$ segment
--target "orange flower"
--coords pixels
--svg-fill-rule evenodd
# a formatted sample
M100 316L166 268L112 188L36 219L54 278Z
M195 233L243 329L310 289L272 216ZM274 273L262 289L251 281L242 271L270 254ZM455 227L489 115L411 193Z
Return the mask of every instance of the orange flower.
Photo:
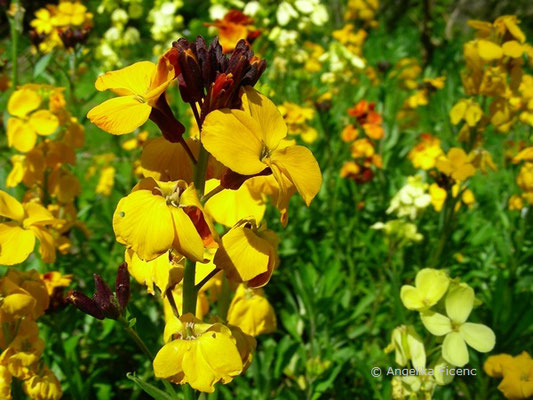
M251 26L253 23L253 19L247 16L239 10L229 10L222 20L217 20L213 23L204 25L217 27L218 31L219 40L225 54L233 51L236 45L240 40L245 39L250 43L258 37L261 31L255 30Z

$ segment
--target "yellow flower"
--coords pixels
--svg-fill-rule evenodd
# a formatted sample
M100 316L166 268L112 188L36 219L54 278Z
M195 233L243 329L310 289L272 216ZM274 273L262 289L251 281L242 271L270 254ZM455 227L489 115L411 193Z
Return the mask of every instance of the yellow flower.
M428 170L434 167L437 159L443 154L442 150L440 146L441 141L436 137L428 133L421 134L421 140L410 152L408 156L415 168L420 168L426 170Z
M216 266L226 271L228 278L237 282L246 282L248 286L256 288L266 285L279 262L277 254L278 239L274 232L267 229L263 226L258 227L255 221L250 219L245 219L240 221L227 232L221 239L221 246L215 255L214 262Z
M164 254L150 261L142 261L132 249L128 249L125 253L125 260L127 264L129 272L136 281L141 284L146 286L149 294L155 294L154 285L159 288L164 296L167 289L172 288L182 280L184 275L184 262L183 257L172 254L172 252Z
M431 196L431 202L435 210L435 211L440 212L443 206L447 196L447 194L446 190L442 188L435 183L432 183L429 188L429 192Z
M256 336L273 332L276 330L276 316L273 308L264 295L263 289L248 289L245 285L240 284L230 305L227 316L228 323L239 327L243 332L252 336Z
M422 340L413 327L411 326L402 325L394 329L392 333L391 343L385 350L386 354L392 351L395 351L395 362L402 367L407 365L410 359L414 368L421 369L425 368L426 364L426 355L424 345Z
M242 175L255 175L269 167L281 190L281 195L278 201L278 205L282 203L287 195L288 186L285 179L294 184L308 206L319 190L322 182L322 177L318 164L310 151L306 147L295 145L282 146L281 142L287 136L287 128L277 108L270 100L253 89L248 87L242 97L243 105L243 110L226 109L214 111L207 115L203 125L201 140L208 151L219 161L227 167Z
M170 65L165 57L161 57L157 65L148 61L139 62L119 70L109 72L98 77L94 85L98 91L110 90L121 96L106 101L90 110L87 115L90 121L106 132L117 135L130 133L145 123L148 119L156 101L163 94L170 82L175 76L174 67Z
M498 388L507 399L527 399L533 396L533 361L528 353L524 350L520 355L513 357L508 354L501 354L489 357L484 364L484 370L489 376L494 377L503 378Z
M38 110L42 100L38 93L34 90L27 87L24 87L13 92L9 99L7 109L11 116L8 121L7 128L8 146L12 147L21 152L27 152L34 148L37 140L37 135L47 136L52 134L57 128L59 123L57 117L48 110Z
M516 179L516 181L520 188L526 192L533 192L533 162L525 162L522 166Z
M457 125L461 120L465 120L469 127L473 127L480 121L483 115L483 111L479 105L472 99L462 99L451 108L450 113L450 119L453 125Z
M13 167L6 180L6 188L15 187L22 181L27 187L31 187L35 184L41 184L44 178L45 162L44 156L42 152L39 148L34 148L24 155L18 154L12 156L11 160Z
M366 138L355 140L351 148L352 156L354 158L368 158L373 156L375 152L374 145L370 140Z
M23 382L22 386L25 393L33 400L59 400L62 396L61 384L53 372L46 366L43 366L38 369L38 373L33 375L28 379Z
M445 336L442 347L442 356L447 363L456 366L461 367L467 364L469 360L469 356L467 344L476 350L483 353L491 351L494 347L495 343L495 336L493 331L488 327L481 324L466 322L473 308L475 297L473 289L462 282L451 287L445 299L445 308L447 316L441 314L431 310L422 311L420 315L422 321L427 330L436 336Z
M20 332L3 352L0 356L0 364L6 367L12 376L22 380L28 379L34 374L34 370L39 359L44 349L44 341L38 335L38 328L35 323L27 332Z
M123 142L121 147L126 150L132 150L138 148L142 148L146 141L147 141L149 133L148 131L141 131L135 138L127 140L128 141Z
M46 286L38 272L33 269L29 271L21 271L12 269L6 274L6 278L17 285L31 295L36 301L31 313L31 318L36 319L43 315L46 309L48 308L50 300Z
M428 268L424 268L417 273L415 281L415 286L407 285L402 286L400 294L401 299L404 305L407 309L420 311L428 309L436 304L444 295L449 287L450 280L444 271Z
M436 166L439 171L451 177L457 181L463 181L474 175L476 170L470 161L468 156L461 148L451 148L446 156L443 155L436 160Z
M166 344L158 352L153 362L154 373L157 378L166 379L174 383L181 384L189 383L193 388L203 392L214 393L214 385L219 382L226 384L243 371L243 362L236 341L229 328L219 323L211 324L203 323L190 314L186 314L181 317L173 319L173 324L166 324L164 336Z
M358 134L358 129L353 126L355 125L350 124L346 126L345 126L341 134L341 137L344 142L349 142L353 141L357 138Z
M508 206L509 210L514 211L519 211L523 209L524 205L523 198L519 195L512 195L509 199Z
M2 365L0 365L0 397L3 399L7 400L11 400L12 398L11 393L12 375L11 375L6 367Z
M69 274L63 275L57 271L50 271L43 274L41 274L41 278L45 285L49 296L53 296L57 290L69 286L73 279L73 275Z
M79 26L83 24L86 20L90 21L92 18L92 13L86 13L87 9L82 3L76 2L63 1L58 4L57 9L57 13L53 20L54 26L59 26L59 27L72 25L75 26Z
M41 8L35 12L35 19L30 22L30 25L34 28L37 33L44 34L49 34L54 28L52 21L52 16L49 10L45 8Z
M32 313L36 305L36 301L34 297L24 289L20 288L17 284L7 277L3 277L0 281L0 293L3 299L3 301L0 307L0 322L7 322L12 320L21 318Z
M137 185L130 194L119 201L113 217L113 226L117 240L133 250L142 260L151 261L170 250L174 249L194 261L202 261L204 257L204 247L216 247L214 230L209 221L204 215L194 185L187 185L184 181L170 182L158 182L151 178L146 178Z
M97 194L101 194L105 196L110 196L114 185L114 180L116 169L112 166L106 166L101 169L99 180L95 191Z
M25 203L21 204L14 198L5 192L0 191L0 216L5 217L14 221L0 223L0 264L7 265L12 265L21 263L26 260L35 247L35 238L38 238L40 242L40 253L44 262L54 262L55 256L54 239L47 229L45 225L54 225L60 223L48 210L41 205L33 202Z
M247 180L238 190L224 190L210 198L205 204L205 211L211 216L213 220L230 228L243 218L253 218L259 224L263 218L266 208L265 202L262 197L251 191L251 180ZM208 193L219 185L219 181L215 179L211 179L206 182L206 193Z

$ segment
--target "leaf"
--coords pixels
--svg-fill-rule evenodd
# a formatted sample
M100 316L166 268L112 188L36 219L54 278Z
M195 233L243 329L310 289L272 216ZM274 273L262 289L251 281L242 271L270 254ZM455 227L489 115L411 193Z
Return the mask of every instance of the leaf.
M133 381L145 392L156 400L172 400L171 396L166 393L153 385L148 383L131 373L126 373L127 378Z
M39 60L35 65L33 73L33 78L36 78L40 76L46 69L46 68L51 60L54 52L50 52L39 59Z

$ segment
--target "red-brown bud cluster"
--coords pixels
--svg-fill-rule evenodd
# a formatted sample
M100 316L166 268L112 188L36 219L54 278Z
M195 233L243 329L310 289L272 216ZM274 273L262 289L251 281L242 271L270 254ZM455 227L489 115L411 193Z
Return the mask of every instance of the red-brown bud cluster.
M84 44L88 39L90 33L93 27L87 26L88 27L75 28L69 27L65 29L59 29L58 32L60 38L65 48L70 49L74 48L79 44Z
M117 319L122 315L129 301L130 295L130 278L126 263L122 263L118 269L115 284L115 295L99 275L95 274L93 275L95 283L95 292L92 298L86 296L83 292L76 290L72 290L67 293L66 301L72 304L81 311L98 319L102 320L106 318Z
M207 46L205 40L199 35L195 42L190 42L186 39L182 38L173 43L173 47L165 55L174 66L178 80L179 88L183 101L190 103L201 103L201 119L203 120L208 113L214 110L224 108L239 108L241 104L239 91L242 86L254 86L266 68L265 60L259 60L254 54L245 40L240 40L230 56L224 55L217 37Z

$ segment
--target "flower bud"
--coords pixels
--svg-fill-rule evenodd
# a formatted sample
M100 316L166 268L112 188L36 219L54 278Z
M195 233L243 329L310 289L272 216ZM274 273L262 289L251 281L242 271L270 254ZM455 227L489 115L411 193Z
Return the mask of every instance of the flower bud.
M105 317L103 312L94 300L90 298L83 293L79 291L75 290L71 290L67 293L66 300L67 302L73 305L81 311L98 319L103 320Z
M129 275L127 263L123 262L118 268L115 284L115 290L117 299L119 304L122 312L127 307L130 297L130 275Z
M115 297L114 297L113 293L107 284L103 280L99 275L93 274L95 285L96 290L93 296L93 299L102 311L105 317L113 319L117 319L121 314Z

